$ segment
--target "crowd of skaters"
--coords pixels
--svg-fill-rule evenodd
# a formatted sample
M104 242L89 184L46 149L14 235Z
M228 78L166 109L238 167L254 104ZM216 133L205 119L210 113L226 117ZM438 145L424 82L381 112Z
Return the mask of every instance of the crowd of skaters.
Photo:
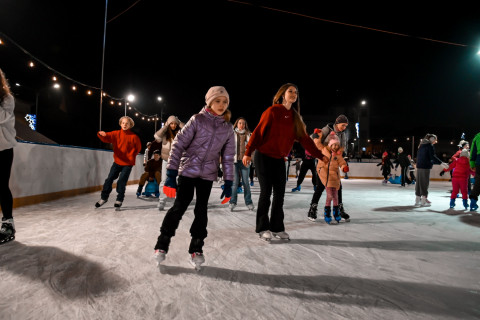
M256 213L255 231L261 239L268 241L274 237L289 241L290 237L285 229L283 208L286 182L289 176L285 174L286 160L296 140L304 148L308 157L304 169L300 166L297 171L297 186L292 192L298 191L305 174L310 169L315 190L307 214L310 220L316 220L320 196L326 190L326 200L323 213L326 223L338 223L342 218L349 222L350 216L344 211L340 170L347 173L349 168L343 157L347 143L345 132L348 125L348 118L342 114L332 122L308 135L300 111L300 100L297 86L290 82L280 87L274 96L272 104L266 108L253 132L249 130L246 120L240 116L232 126L229 106L230 98L226 89L221 86L210 87L205 97L205 106L184 124L174 115L170 116L165 124L154 136L154 141L148 142L144 162L145 172L141 175L137 193L138 197L147 181L164 182L158 206L160 210L164 209L167 198L173 199L173 203L163 219L154 249L157 262L161 263L165 259L182 217L196 194L194 217L190 230L191 238L189 249L192 264L198 267L204 262L203 249L204 241L207 236L208 204L213 182L217 180L221 162L223 177L222 204L227 204L232 212L238 204L238 185L243 184L245 206ZM417 176L415 180L416 205L429 206L428 187L430 171L434 163L443 163L446 171L453 171L451 207L455 205L456 194L461 191L464 205L466 205L466 174L474 174L476 178L480 161L478 144L480 139L480 133L473 140L470 152L461 149L448 166L436 157L433 146L438 139L434 134L428 134L420 141L416 166ZM126 116L119 118L120 129L109 132L100 131L96 134L104 142L112 144L114 160L95 207L103 206L108 200L114 180L118 179L114 207L121 207L125 197L126 184L135 161L142 148L139 137L130 130L134 125L134 120ZM0 157L3 170L0 176L0 203L3 215L0 233L0 245L16 238L12 212L12 196L8 185L13 158L13 149L16 143L14 124L14 101L4 74L0 71L1 84L0 97ZM261 193L256 207L252 201L248 180L253 181L250 170L254 165ZM402 155L401 149L396 163L402 170L402 185L408 181L407 174L413 161ZM480 190L480 179L476 179L470 194L470 210L477 210L478 195ZM385 162L381 168L393 168L393 164Z

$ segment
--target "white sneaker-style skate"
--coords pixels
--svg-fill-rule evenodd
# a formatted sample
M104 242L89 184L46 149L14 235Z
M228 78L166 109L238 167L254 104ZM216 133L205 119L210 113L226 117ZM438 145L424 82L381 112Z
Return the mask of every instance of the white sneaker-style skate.
M420 196L416 196L416 198L414 206L416 207L420 207L421 205L421 198Z
M154 258L155 258L157 262L157 266L163 262L166 258L166 252L163 250L161 250L157 249L156 251L155 249Z
M105 204L108 200L106 200L100 199L97 203L96 201L95 207L98 208Z
M261 231L259 234L259 236L262 240L269 241L272 239L272 234L271 232L267 230L268 231Z
M282 232L278 232L276 233L274 232L272 233L274 237L278 238L282 240L290 240L289 234L284 231L280 231Z
M425 197L422 197L421 202L421 207L429 207L431 206L431 202Z
M159 199L159 201L157 205L157 207L159 211L163 211L165 207L166 201L166 199Z
M190 262L195 268L198 272L201 268L201 266L205 261L205 259L203 253L198 252L194 252L196 253L191 254L190 260L189 260Z
M247 207L250 211L254 211L255 208L253 204L248 204Z

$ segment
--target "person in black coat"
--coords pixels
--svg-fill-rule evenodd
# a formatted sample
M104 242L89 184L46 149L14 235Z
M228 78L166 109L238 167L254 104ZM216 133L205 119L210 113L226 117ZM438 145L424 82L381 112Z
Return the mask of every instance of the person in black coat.
M400 165L401 169L401 186L405 188L405 183L410 184L411 182L408 178L407 176L409 168L410 162L407 156L403 152L403 148L399 146L398 151L398 155L396 160L395 161L396 165L395 166L395 171Z
M382 161L376 166L381 166L382 174L384 177L383 185L384 183L385 185L388 181L389 176L391 172L391 168L392 170L394 167L387 152L384 152L382 155Z

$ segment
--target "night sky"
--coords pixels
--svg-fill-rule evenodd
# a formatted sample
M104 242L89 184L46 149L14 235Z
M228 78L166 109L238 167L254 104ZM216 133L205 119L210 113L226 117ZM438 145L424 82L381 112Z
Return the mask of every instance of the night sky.
M459 5L459 8L431 6L422 8L402 2L402 6L347 5L325 6L319 1L175 1L141 0L120 1L110 0L108 4L104 77L104 90L113 97L123 97L132 91L136 96L135 107L145 114L161 113L156 97L162 95L164 118L173 113L185 121L204 106L204 95L211 85L224 85L230 95L233 120L240 116L246 117L251 129L255 127L263 110L269 106L276 91L283 83L292 82L299 86L302 113L310 131L335 119L337 110L342 110L353 119L361 100L366 100L369 109L370 139L390 139L436 132L440 140L458 140L463 131L470 141L479 130L480 102L480 20L476 11ZM61 73L88 85L100 88L105 1L46 1L2 0L0 11L0 30L36 57ZM0 50L1 67L10 79L38 88L48 81L48 75L34 76L18 61L29 58L18 50L15 59ZM99 124L99 98L81 103L86 114L78 113L85 125L76 129L84 136L97 132ZM104 109L102 130L115 130L119 114L110 114ZM141 139L152 139L153 127ZM434 39L461 45L449 44L425 40L420 38ZM378 29L402 35L370 30ZM132 9L120 14L135 3ZM365 26L371 29L345 25ZM326 22L319 19L344 23Z

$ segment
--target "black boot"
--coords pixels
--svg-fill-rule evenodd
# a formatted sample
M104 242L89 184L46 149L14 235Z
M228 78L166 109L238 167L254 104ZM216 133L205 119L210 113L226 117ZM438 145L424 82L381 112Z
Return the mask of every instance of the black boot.
M345 211L342 203L340 203L338 207L339 207L340 213L341 218L342 218L347 222L351 221L350 220L350 217Z
M189 249L189 252L190 254L195 253L203 253L203 247L204 243L203 239L196 238L192 238L191 241Z
M154 249L156 250L158 250L156 249L165 251L165 253L168 252L169 245L171 240L171 237L161 234L160 235L157 240L157 243Z
M308 214L308 219L312 221L315 221L317 218L317 208L318 204L314 203L312 203L309 209Z

